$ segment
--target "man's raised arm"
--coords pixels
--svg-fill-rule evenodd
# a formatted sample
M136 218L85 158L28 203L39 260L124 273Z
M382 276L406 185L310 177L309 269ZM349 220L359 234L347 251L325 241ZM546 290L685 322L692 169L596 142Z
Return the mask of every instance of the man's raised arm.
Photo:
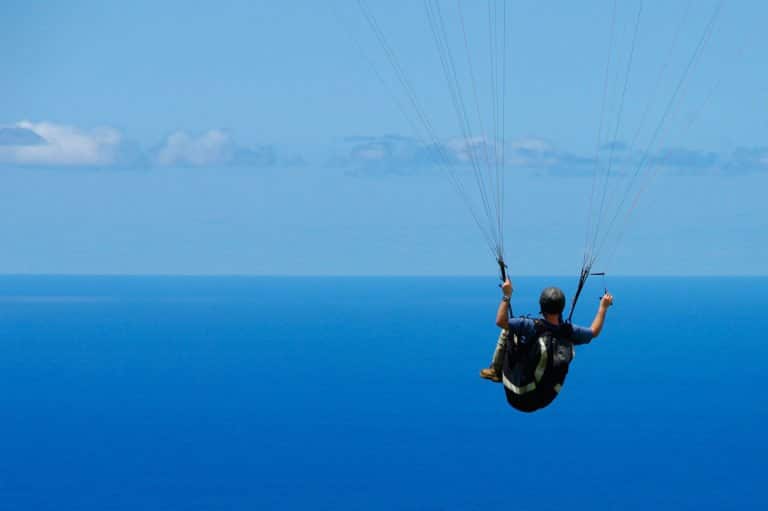
M599 307L591 326L591 330L594 338L598 337L603 327L607 310L613 303L613 296L607 292L601 298Z
M503 297L502 301L499 306L497 313L496 323L500 328L507 329L509 325L508 321L510 301L512 292L512 285L508 278L502 285Z

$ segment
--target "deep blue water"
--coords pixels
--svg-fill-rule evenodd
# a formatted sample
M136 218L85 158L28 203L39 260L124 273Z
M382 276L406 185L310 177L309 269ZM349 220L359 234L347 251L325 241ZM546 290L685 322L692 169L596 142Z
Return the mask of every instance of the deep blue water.
M492 278L208 278L4 277L0 279L0 510L249 510L658 509L767 509L768 399L764 390L768 347L762 325L768 302L768 278L610 278L607 282L616 298L602 337L579 349L562 394L548 409L528 416L507 407L501 386L479 379L478 370L488 364L497 334L494 319L499 293ZM533 312L540 287L555 282L570 292L575 279L516 278L515 311ZM601 291L599 279L586 290L576 319L588 324Z

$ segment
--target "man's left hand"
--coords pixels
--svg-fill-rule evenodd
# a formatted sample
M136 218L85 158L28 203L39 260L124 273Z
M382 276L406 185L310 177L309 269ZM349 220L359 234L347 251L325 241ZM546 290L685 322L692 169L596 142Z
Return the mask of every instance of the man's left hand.
M510 297L512 293L513 288L511 283L509 279L507 279L502 285L501 287L505 297Z

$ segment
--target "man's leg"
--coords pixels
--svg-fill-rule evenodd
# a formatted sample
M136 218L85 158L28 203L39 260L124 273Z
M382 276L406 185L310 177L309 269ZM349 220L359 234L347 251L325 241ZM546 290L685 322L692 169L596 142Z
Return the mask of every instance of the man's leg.
M500 382L507 341L508 334L507 330L502 329L498 338L496 347L489 367L480 371L480 377L496 382Z

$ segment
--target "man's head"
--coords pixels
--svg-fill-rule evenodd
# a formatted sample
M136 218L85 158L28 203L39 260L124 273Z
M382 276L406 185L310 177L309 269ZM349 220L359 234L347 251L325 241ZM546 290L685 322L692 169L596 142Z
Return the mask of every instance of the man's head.
M565 296L562 290L556 287L548 287L543 290L539 300L541 312L544 314L548 314L561 315L565 307Z

